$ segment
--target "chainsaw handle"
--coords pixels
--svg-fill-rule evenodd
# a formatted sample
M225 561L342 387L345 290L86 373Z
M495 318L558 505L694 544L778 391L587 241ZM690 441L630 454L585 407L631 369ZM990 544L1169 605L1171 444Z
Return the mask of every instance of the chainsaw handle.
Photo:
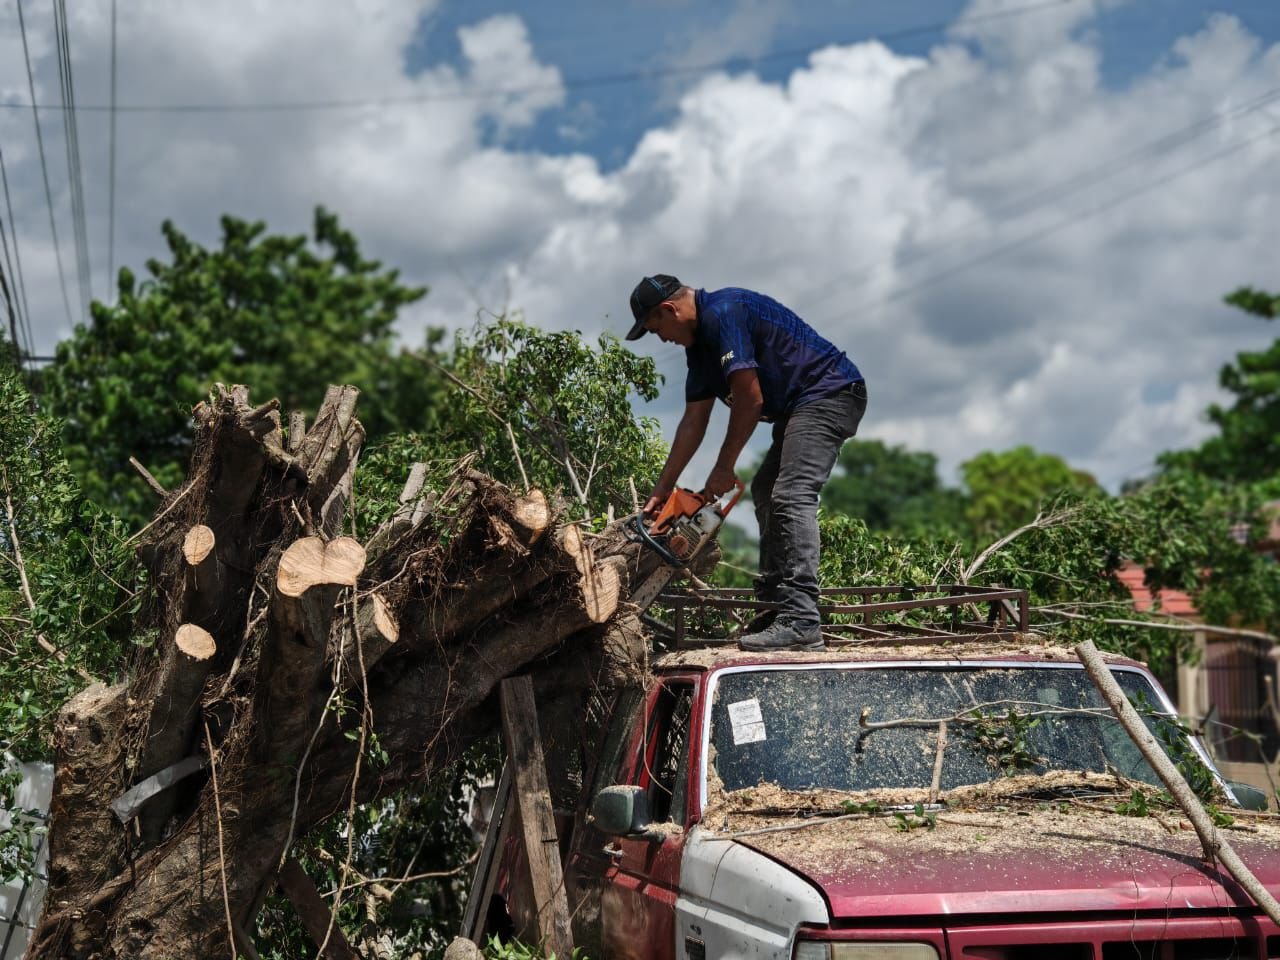
M735 477L734 483L735 491L732 497L724 508L719 510L721 517L726 519L730 512L737 504L745 491L745 484L739 479ZM708 503L718 502L719 498L710 496L705 488L699 495Z
M745 491L745 484L739 479L735 478L735 491L732 497L721 512L721 517L727 517L730 512L737 504Z

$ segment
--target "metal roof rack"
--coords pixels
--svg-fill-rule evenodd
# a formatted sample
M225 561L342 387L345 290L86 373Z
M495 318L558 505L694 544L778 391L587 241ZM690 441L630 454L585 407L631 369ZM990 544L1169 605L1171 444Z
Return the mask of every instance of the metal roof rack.
M819 591L819 611L824 619L823 630L833 644L901 643L905 640L1011 639L1029 630L1029 604L1026 590L953 584L929 584L826 588ZM688 636L687 616L693 609L708 608L749 615L776 608L776 604L756 600L751 588L703 588L666 591L656 601L673 611L670 624L649 615L643 619L664 634L678 648L715 645L731 642L732 638L699 639ZM904 614L934 610L943 616L936 620L922 620Z

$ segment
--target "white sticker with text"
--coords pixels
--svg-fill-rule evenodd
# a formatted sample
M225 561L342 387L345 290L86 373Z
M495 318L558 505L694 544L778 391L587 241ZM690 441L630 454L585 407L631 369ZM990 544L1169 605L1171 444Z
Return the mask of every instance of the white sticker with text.
M759 702L756 698L729 704L727 708L731 724L734 744L738 745L766 740L766 733Z

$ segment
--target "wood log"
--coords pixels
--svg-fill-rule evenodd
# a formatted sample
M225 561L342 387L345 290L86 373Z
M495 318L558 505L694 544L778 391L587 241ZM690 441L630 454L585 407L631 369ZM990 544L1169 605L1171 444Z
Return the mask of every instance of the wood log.
M280 558L271 608L272 628L258 673L264 721L257 740L268 761L277 762L284 758L300 759L315 726L317 716L324 701L319 689L319 680L323 676L330 631L337 612L334 607L341 589L354 585L365 563L365 551L355 539L341 537L327 543L317 537L306 537L293 542Z
M151 697L146 739L130 784L140 782L190 755L193 749L197 721L200 714L200 696L210 671L217 646L213 637L207 630L193 623L183 623L178 626L170 642L162 652L161 664L154 681L154 693ZM176 803L175 791L169 790L158 794L145 804L138 818L138 832L144 847L153 846L162 839Z
M340 537L327 543L319 537L305 537L297 540L289 546L280 559L276 582L277 591L286 597L299 598L313 587L322 585L354 586L365 564L366 554L359 542L349 537Z
M199 567L208 558L216 543L216 538L212 529L202 524L196 524L189 529L184 537L182 548L183 555L188 565L192 567Z
M319 956L324 960L360 960L340 928L330 923L330 907L319 894L314 883L295 858L289 857L279 872L280 887L293 906L301 922L317 948L324 944L326 949Z
M210 659L216 651L216 642L209 632L195 624L185 623L180 625L175 633L174 644L181 653L196 661L205 661Z
M366 676L386 653L390 651L399 639L400 627L393 613L381 595L374 593L359 601L353 623L348 624L340 634L340 674L346 687L360 687L362 677Z
M1074 648L1086 671L1124 728L1190 821L1201 843L1206 861L1219 862L1273 923L1280 925L1280 904L1244 863L1226 838L1218 829L1180 772L1138 714L1111 673L1092 641L1085 641Z
M597 685L628 682L644 666L633 616L619 614L630 573L655 561L610 530L599 536L555 524L556 505L535 490L521 496L460 464L439 505L425 489L426 468L413 471L396 512L363 549L353 539L305 534L337 532L364 432L354 417L355 391L335 387L328 393L311 430L292 422L286 451L274 403L251 406L245 389L223 386L197 412L197 442L188 483L168 499L142 541L151 549L154 595L142 628L164 627L158 661L144 660L118 703L95 702L94 719L115 718L116 739L82 746L105 754L84 782L54 809L53 837L85 836L94 860L62 861L76 876L52 879L49 936L32 960L98 952L103 959L227 955L231 947L221 893L225 882L233 929L249 929L275 878L286 843L348 807L423 781L475 740L495 733L500 715L492 709L499 682L518 671L556 675L562 717L571 718L573 696ZM211 731L219 796L211 775L195 774L164 794L175 804L162 817L143 807L144 845L124 856L127 834L108 813L99 828L91 819L162 758L205 757L207 752L182 730L200 724L202 706ZM354 778L359 741L347 738L357 713L321 715L332 689L331 667L359 680L359 649L366 673L360 685L385 759ZM86 728L83 716L58 732L69 743ZM143 745L127 765L121 743Z

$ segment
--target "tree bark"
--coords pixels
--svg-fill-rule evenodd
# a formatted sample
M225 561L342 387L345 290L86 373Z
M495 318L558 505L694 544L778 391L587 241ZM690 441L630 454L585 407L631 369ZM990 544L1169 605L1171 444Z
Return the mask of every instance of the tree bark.
M395 514L365 537L344 536L364 431L355 416L356 390L331 387L308 428L302 415L292 415L286 449L276 402L251 407L245 387L221 387L195 410L196 439L189 480L167 498L137 540L154 591L138 630L159 637L153 649L141 648L120 686L90 688L67 704L57 724L49 893L28 957L108 960L227 956L234 938L243 953L263 898L277 884L292 841L358 802L372 801L441 772L473 741L496 732L495 690L504 677L526 672L561 716L598 685L631 682L644 667L644 644L627 597L628 586L655 564L613 529L591 536L559 519L558 506L537 490L516 494L463 463L441 491L425 491L426 469L413 466ZM147 800L128 824L117 821L110 803L148 777L167 770L176 783ZM358 776L359 725L370 715L384 759L375 776ZM356 709L326 709L340 698Z
M1124 728L1190 821L1201 842L1206 862L1219 861L1231 876L1275 924L1280 925L1280 905L1239 857L1234 849L1218 829L1183 776L1146 726L1113 677L1092 641L1083 641L1075 650L1085 669Z

